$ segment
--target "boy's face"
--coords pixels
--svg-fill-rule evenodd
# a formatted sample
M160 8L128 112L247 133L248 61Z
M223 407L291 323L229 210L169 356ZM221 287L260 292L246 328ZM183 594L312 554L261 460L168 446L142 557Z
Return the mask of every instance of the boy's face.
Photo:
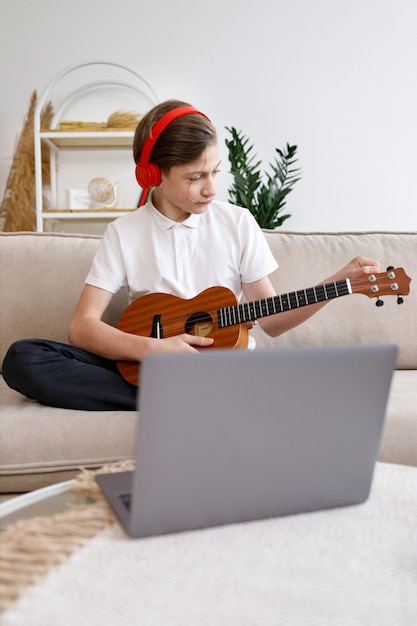
M153 203L160 212L171 220L180 222L185 220L190 214L197 214L204 213L215 196L217 191L217 176L220 164L218 147L216 143L207 147L204 153L196 160L187 164L172 166L168 173L161 173L161 184L153 191Z

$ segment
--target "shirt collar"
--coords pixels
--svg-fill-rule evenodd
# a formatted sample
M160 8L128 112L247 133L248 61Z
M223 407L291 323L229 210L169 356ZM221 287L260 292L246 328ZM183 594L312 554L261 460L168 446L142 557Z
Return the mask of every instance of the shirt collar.
M168 218L159 212L150 201L149 205L158 226L162 231L171 229L180 225L190 228L197 228L199 224L201 218L201 214L190 214L188 218L182 222L176 222Z

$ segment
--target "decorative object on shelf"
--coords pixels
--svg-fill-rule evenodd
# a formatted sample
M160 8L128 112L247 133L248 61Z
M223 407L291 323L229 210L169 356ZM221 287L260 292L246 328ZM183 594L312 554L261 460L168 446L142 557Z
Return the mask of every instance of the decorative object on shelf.
M108 179L102 177L98 177L91 180L88 186L88 193L93 201L104 205L105 208L110 208L116 205L117 199L117 190L119 183L112 184Z
M0 208L0 229L7 232L36 231L36 197L35 174L34 143L34 116L37 103L37 93L35 89L32 94L28 111L26 116L21 134L16 146L10 171L6 184L5 191ZM50 186L49 146L42 142L42 173L46 188ZM43 108L41 114L41 123L46 126L51 124L53 116L53 108L50 101ZM43 199L44 205L48 207L48 201L44 194Z
M67 189L66 192L67 207L68 207L70 211L75 211L90 210L91 206L91 197L88 191L84 189Z
M141 117L141 114L127 111L117 110L109 116L107 122L93 122L77 121L63 120L58 123L57 129L60 131L93 131L116 130L135 130Z
M241 131L237 131L234 127L225 127L231 135L231 139L226 139L233 183L229 189L229 200L233 203L249 209L261 227L267 229L274 229L282 225L291 215L282 213L286 203L286 199L296 182L300 180L300 168L295 168L297 147L296 145L291 146L287 143L285 150L275 149L278 156L275 156L274 162L269 164L271 168L271 173L261 171L261 163L252 152L254 145L248 145L249 140ZM262 181L266 176L266 182Z

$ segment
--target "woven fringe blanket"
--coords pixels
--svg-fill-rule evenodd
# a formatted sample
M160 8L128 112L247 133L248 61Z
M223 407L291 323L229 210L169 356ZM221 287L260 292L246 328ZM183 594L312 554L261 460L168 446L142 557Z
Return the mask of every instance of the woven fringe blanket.
M63 513L49 516L26 519L13 525L0 535L0 611L7 608L26 586L39 580L54 566L62 562L75 550L115 520L115 516L103 496L94 478L96 474L133 470L134 465L132 461L125 461L106 466L96 471L84 470L69 487L71 491L88 496L93 504L82 505Z

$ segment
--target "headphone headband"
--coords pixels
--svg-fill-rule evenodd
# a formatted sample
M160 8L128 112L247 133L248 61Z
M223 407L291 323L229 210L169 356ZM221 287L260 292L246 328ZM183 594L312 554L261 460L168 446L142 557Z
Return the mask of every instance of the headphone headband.
M161 133L173 120L186 115L193 114L201 115L210 121L205 114L191 106L186 105L175 108L169 111L160 118L154 125L145 141L141 154L139 162L136 167L136 178L138 183L146 192L141 195L140 207L146 199L149 188L160 185L160 169L156 163L148 163L154 146Z

